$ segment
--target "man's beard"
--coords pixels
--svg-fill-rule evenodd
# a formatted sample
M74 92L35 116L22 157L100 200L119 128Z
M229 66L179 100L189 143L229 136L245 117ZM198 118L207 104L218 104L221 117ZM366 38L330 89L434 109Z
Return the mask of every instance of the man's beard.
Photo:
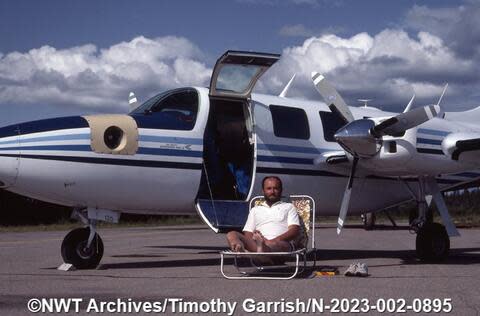
M272 194L272 195L269 196L265 195L264 196L265 200L270 203L272 204L278 202L280 200L280 196L277 196Z

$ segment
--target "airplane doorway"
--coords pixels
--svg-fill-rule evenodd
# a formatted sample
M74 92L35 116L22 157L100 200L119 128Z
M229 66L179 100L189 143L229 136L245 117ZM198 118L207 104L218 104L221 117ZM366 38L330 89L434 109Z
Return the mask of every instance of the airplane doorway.
M204 136L204 163L200 188L198 198L202 199L246 201L252 184L254 160L254 146L252 134L252 124L249 112L245 101L210 99L210 108L209 117Z

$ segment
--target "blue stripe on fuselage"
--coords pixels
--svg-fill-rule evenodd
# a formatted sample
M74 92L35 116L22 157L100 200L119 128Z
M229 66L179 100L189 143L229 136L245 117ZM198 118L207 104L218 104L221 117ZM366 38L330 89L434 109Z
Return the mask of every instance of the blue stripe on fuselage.
M288 152L301 153L305 153L318 154L322 152L322 150L314 147L302 147L285 145L269 144L258 144L256 148L260 150L279 151Z
M164 136L144 135L140 135L139 138L140 141L149 142L156 142L171 143L186 144L199 145L203 145L203 139L199 138L173 137L175 136Z
M37 142L50 141L76 140L90 140L90 135L88 134L70 134L66 135L58 135L44 136L28 138L22 138L14 140L4 141L0 141L0 145L12 144Z
M299 158L291 157L271 156L258 156L257 159L258 161L267 162L291 163L294 164L302 164L313 165L313 159L311 158Z
M45 146L21 146L0 148L0 151L29 151L27 150L36 151L36 150L43 151L83 151L90 152L92 151L90 145L47 145ZM137 154L156 155L171 156L194 157L202 157L202 151L201 151L170 149L152 148L140 147L137 152Z
M451 132L435 130L430 129L426 129L420 128L417 132L419 133L431 135L440 136L447 136Z
M68 134L66 135L55 135L43 136L28 138L23 138L5 141L0 141L0 145L24 143L36 142L51 141L78 140L90 140L91 137L90 134ZM141 135L140 135L139 138L140 141L149 142L154 142L171 143L180 144L203 145L203 139L197 138L176 137L168 136Z
M79 116L71 116L69 117L64 117L41 120L33 121L17 124L12 125L0 128L0 138L34 133L58 130L80 128L89 127L88 123L83 117Z
M440 145L442 144L442 140L438 140L423 138L417 138L417 143L421 144L425 144Z

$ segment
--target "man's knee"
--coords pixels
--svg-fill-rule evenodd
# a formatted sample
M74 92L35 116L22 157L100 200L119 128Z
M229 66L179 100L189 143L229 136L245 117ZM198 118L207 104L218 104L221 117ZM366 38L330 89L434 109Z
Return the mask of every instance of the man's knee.
M229 240L238 239L238 238L240 234L239 232L235 231L231 231L229 232L228 232L226 236L228 241Z

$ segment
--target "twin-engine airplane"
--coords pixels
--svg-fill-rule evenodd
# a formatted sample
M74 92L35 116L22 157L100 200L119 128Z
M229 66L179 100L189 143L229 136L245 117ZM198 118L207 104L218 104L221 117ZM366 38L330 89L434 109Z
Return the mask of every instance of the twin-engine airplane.
M103 256L103 243L96 231L96 221L117 222L121 213L154 214L198 214L216 232L242 228L248 212L247 200L261 192L261 181L264 176L273 174L281 176L287 194L301 193L311 195L316 201L316 215L334 215L340 213L338 220L338 234L342 229L347 213L354 214L379 211L413 199L418 202L419 216L411 225L417 233L416 250L421 259L441 259L449 253L449 236L459 235L444 203L441 192L480 179L480 129L476 123L480 116L480 108L460 113L444 113L437 104L412 109L413 97L404 113L388 113L372 107L348 107L333 87L318 73L312 73L312 81L326 103L286 98L289 83L280 96L251 93L259 77L281 57L275 54L228 51L218 59L213 71L209 88L190 87L172 90L156 95L126 115L93 115L56 118L11 125L0 129L0 184L4 189L34 198L73 207L74 213L86 226L71 231L64 239L61 249L63 260L79 268L95 268ZM433 222L427 214L427 196L433 197L445 226ZM131 94L130 103L135 104L136 98Z

